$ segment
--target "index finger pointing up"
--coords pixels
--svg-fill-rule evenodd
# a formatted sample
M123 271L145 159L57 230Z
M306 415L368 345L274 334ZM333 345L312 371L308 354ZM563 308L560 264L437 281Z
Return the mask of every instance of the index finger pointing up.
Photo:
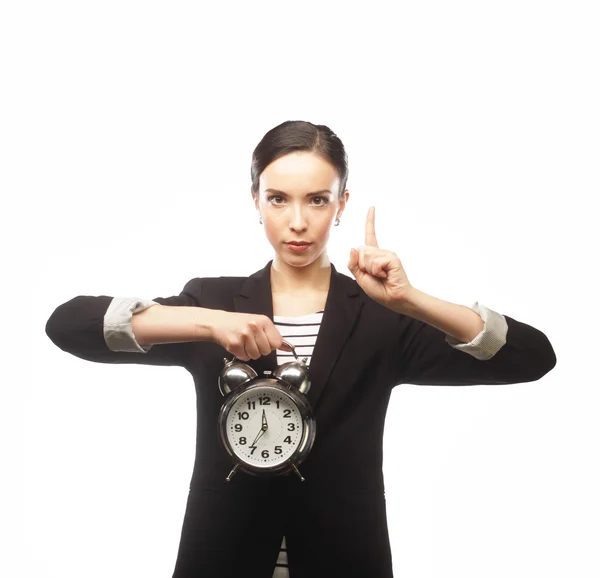
M370 246L378 247L378 245L375 233L374 214L375 216L375 206L369 208L366 222L365 239L365 245Z

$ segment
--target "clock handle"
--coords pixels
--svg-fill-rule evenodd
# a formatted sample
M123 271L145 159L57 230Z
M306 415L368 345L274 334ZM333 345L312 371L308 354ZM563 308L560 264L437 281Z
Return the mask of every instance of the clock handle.
M296 359L297 361L298 359L298 355L296 354L295 347L293 344L288 341L284 339L283 342L283 344L288 346L291 350ZM282 348L278 348L279 351Z
M296 354L295 347L293 344L288 341L284 339L283 344L287 345L291 350L296 359L297 361L298 359L298 355ZM232 363L236 360L236 356L234 354L233 357L231 361L227 361L226 357L225 359L224 357L224 361L227 365L227 363ZM278 350L280 349L279 347Z

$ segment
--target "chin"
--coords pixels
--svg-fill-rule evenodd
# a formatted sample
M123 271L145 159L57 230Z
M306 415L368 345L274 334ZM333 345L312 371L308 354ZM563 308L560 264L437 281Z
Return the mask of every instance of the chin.
M279 260L288 264L294 267L302 267L310 264L316 261L321 257L321 253L314 254L308 254L303 252L299 253L292 253L286 250L282 251L276 251L277 256Z

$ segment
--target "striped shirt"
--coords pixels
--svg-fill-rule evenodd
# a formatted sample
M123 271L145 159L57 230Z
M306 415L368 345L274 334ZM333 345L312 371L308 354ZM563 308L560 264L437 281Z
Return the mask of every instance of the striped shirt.
M295 352L299 359L307 358L306 365L310 365L311 359L324 311L324 310L312 314L290 317L273 315L273 323L283 338L294 346ZM272 577L273 578L289 578L289 572L286 541L284 535L281 546ZM294 353L277 350L277 364L280 365L295 359Z

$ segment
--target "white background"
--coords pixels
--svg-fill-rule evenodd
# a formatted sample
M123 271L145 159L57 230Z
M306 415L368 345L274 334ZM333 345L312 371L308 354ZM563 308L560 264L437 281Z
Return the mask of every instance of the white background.
M395 576L407 578L598 577L600 498L597 351L597 206L600 152L599 19L594 2L477 1L347 2L22 2L6 3L0 13L3 262L3 378L2 576L55 578L169 578L173 570L194 456L195 398L192 377L182 368L96 364L73 357L53 345L43 329L55 307L77 295L175 296L192 277L252 274L273 257L250 197L250 154L265 132L287 119L328 125L345 142L350 162L350 202L328 245L331 261L346 275L350 248L363 244L366 212L374 204L379 245L398 253L413 286L442 299L469 306L476 302L544 331L557 352L557 367L537 382L499 386L448 387L400 385L394 391L388 412L384 443L386 494Z

